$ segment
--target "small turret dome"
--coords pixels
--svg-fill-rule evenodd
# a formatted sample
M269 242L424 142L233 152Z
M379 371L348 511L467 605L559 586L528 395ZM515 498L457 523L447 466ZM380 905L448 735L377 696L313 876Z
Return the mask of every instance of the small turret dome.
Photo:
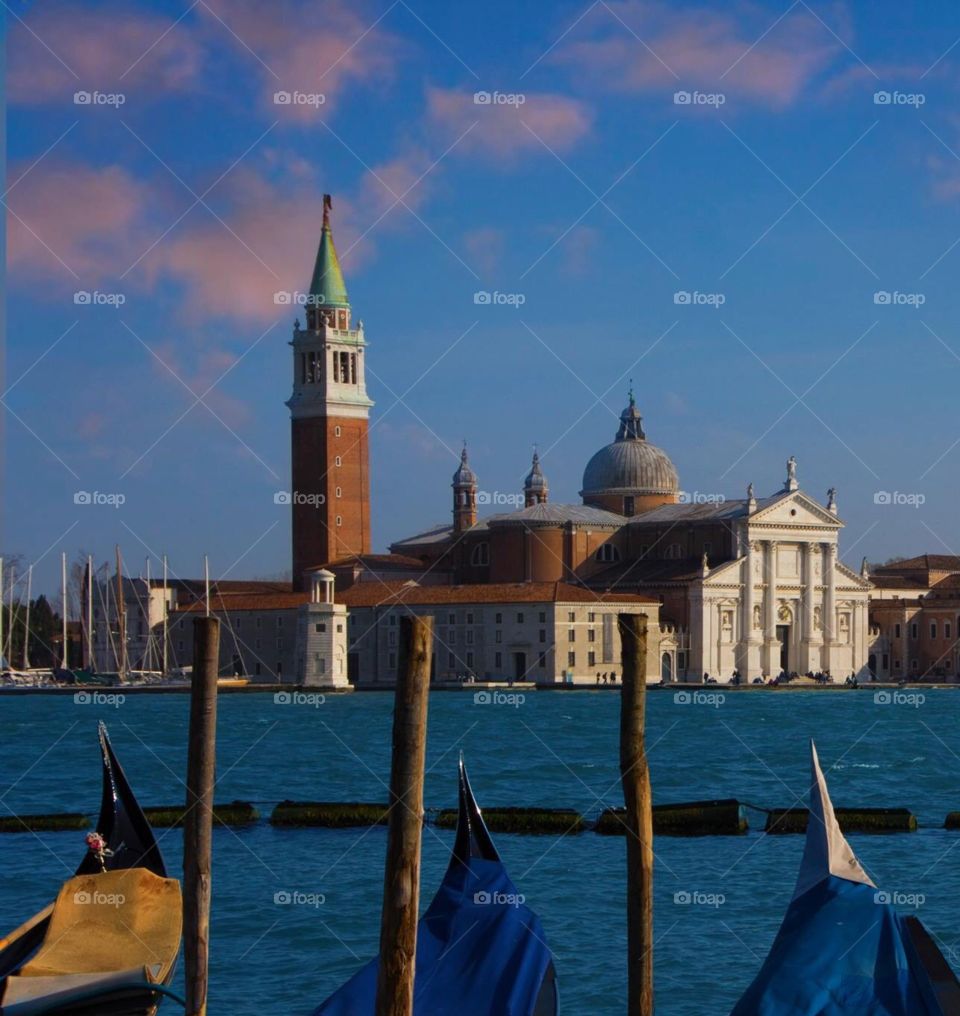
M476 475L469 466L467 449L465 445L461 453L460 464L453 476L453 486L474 486L478 483Z

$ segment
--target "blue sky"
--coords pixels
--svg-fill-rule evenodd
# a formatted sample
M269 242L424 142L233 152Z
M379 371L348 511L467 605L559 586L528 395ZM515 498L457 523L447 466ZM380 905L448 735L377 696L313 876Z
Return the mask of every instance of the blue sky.
M205 551L215 574L238 578L278 574L289 567L289 519L272 494L289 486L290 330L294 313L273 303L272 293L306 287L319 230L321 193L334 193L334 226L354 310L368 332L375 548L450 516L450 478L464 437L484 492L516 493L537 442L554 501L576 501L584 463L612 435L632 377L649 438L672 455L685 491L741 496L751 480L762 495L781 486L787 456L797 456L801 486L819 499L837 486L847 564L899 554L960 552L955 524L960 428L953 410L960 362L956 276L960 266L960 12L952 5L845 4L447 3L255 3L203 0L199 3L18 4L8 19L8 312L4 550L36 561L39 588L55 586L58 552L85 549L105 560L119 541L131 571L165 551L178 575L198 574ZM74 504L77 490L123 495L122 507ZM477 290L521 295L521 305L475 305ZM914 495L910 504L875 504L878 491ZM106 294L107 304L76 305L76 291ZM324 98L276 105L277 90ZM478 105L478 90L510 99ZM678 293L698 293L702 302L676 303ZM76 103L75 92L99 93L91 104Z

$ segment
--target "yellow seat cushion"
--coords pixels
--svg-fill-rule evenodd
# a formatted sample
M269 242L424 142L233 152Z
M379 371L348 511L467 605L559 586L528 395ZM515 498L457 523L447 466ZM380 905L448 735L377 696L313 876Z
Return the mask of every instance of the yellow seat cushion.
M163 981L176 961L182 932L182 908L180 887L178 880L161 878L142 868L73 877L63 885L57 899L43 943L35 956L20 970L20 976L56 976L159 967L157 980Z

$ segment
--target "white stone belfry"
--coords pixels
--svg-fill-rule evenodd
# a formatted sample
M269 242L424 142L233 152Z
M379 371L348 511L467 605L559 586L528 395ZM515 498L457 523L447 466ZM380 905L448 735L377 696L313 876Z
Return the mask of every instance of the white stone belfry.
M310 602L301 607L298 615L299 683L309 687L346 688L350 687L347 670L347 607L334 602L335 575L326 569L318 569L307 573Z

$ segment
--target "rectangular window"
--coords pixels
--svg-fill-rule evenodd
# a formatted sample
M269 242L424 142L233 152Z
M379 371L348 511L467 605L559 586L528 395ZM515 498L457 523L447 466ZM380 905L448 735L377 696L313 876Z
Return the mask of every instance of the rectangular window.
M588 629L588 641L592 643L596 641L596 631L593 629Z
M397 625L397 615L392 613L389 616L389 623L392 627Z
M456 622L456 615L450 612L447 619L449 625L454 625Z
M472 668L474 664L474 656L473 652L467 652L467 667Z
M468 612L466 615L466 624L471 625L474 623L474 616L472 612Z
M276 624L277 628L283 628L283 619L282 615L278 615L276 619Z
M395 669L397 665L397 657L395 653L390 653L388 659L388 665L390 669Z
M541 652L538 657L538 665L541 669L546 667L546 653Z
M495 643L502 643L502 631L498 630L495 633Z
M952 627L951 622L945 620L944 625L944 637L946 640L950 640L952 636Z
M568 623L575 623L576 617L575 612L571 611L568 614Z
M451 646L456 644L456 630L450 630L449 637L448 641Z
M568 641L572 643L576 641L576 633L575 629L568 629Z
M542 611L539 614L539 623L544 624L546 623L546 612Z
M897 639L901 638L901 626L898 622L894 627L894 637Z
M448 653L448 667L452 669L455 667L455 655L452 653Z
M546 643L546 629L539 629L539 643Z
M937 637L937 624L935 620L930 623L930 638L934 641Z
M596 615L593 611L588 614L588 622L592 624L593 623L595 623L596 619Z
M466 642L468 645L472 645L474 641L474 633L471 629L466 632Z
M261 648L261 640L256 638L255 643L255 650L260 652Z
M918 624L914 621L911 625L911 639L918 639Z
M502 666L502 654L498 651L495 655L495 668L500 669Z
M495 624L499 625L502 624L502 613L496 613L495 616Z
M885 672L889 666L889 658L888 654L882 654L882 668Z
M567 657L568 663L569 668L575 667L576 663L576 656L575 652L569 652Z
M518 624L523 624L524 622L524 614L522 613L517 613L516 618Z
M326 623L316 623L315 628L316 632L321 633L326 632Z
M261 674L261 665L258 661L255 665L255 676L260 676Z
M596 663L596 656L595 652L588 652L588 666L592 668Z
M282 638L278 638L276 641L276 647L279 651L283 649L283 642Z

